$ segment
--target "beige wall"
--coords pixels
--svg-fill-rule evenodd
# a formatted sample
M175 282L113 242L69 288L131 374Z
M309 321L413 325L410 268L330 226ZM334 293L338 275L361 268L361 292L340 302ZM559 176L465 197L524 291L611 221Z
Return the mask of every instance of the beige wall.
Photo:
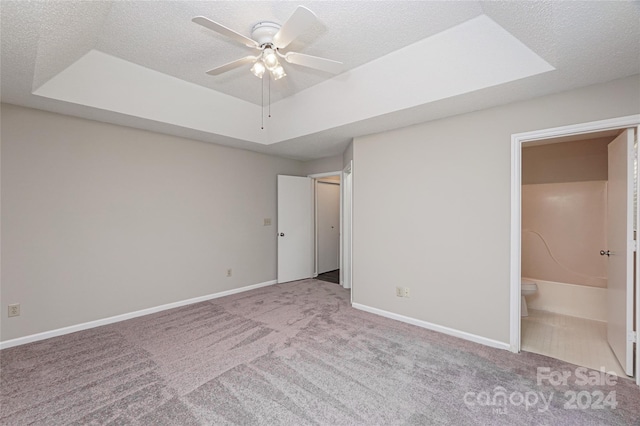
M2 326L0 339L5 340L276 279L276 174L303 175L301 162L107 124L2 104L2 155L1 159L2 221ZM7 303L21 303L21 317L6 319ZM273 218L272 226L263 226L263 218ZM233 268L233 277L226 278L226 268Z
M586 182L574 182L522 185L522 276L533 279L597 287L607 287L607 258L599 254L600 250L606 247L606 181L590 181Z
M607 180L607 146L615 137L607 137L578 141L568 142L526 147L522 151L522 184L534 184Z
M349 163L349 162L353 160L353 140L347 147L343 154L343 170Z
M341 154L336 156L322 158L317 160L309 161L303 163L303 171L305 175L324 173L330 172L341 171L343 168L342 164L343 162L343 158Z
M504 342L509 342L509 298L511 134L640 113L640 80L638 75L608 83L430 122L389 132L358 138L354 141L354 227L353 302ZM396 298L396 285L410 287L411 298Z

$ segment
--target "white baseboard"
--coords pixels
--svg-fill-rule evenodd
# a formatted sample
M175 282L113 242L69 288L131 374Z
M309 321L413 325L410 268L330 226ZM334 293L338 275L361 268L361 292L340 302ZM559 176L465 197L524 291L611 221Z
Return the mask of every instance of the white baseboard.
M352 303L352 307L364 311L403 322L434 331L488 346L500 349L510 350L510 345L507 343L498 341L458 330L409 317L397 314L379 309L356 303Z
M198 297L162 305L124 314L87 322L66 327L48 331L0 342L0 349L4 349L71 333L97 327L114 323L150 314L179 307L222 297L259 288L271 285L276 284L277 280L273 280L265 282L220 292Z
M580 285L548 281L531 278L527 278L537 283L538 289L537 293L526 297L528 308L541 310L576 317L600 321L607 321L607 288L592 287Z

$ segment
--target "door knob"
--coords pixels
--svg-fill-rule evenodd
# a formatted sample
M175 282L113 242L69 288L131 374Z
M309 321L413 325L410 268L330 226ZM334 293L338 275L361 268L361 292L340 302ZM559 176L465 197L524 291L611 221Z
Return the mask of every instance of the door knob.
M607 255L605 256L610 256L610 252L608 249L607 251L601 250L600 253L601 256Z
M280 237L284 237L285 235L285 234L281 232L279 235Z

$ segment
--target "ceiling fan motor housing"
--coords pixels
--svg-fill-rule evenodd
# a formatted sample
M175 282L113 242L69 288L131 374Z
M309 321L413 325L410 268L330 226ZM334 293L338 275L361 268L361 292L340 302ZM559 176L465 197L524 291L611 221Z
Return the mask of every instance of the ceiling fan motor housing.
M273 22L263 21L255 25L252 29L252 38L256 41L262 46L266 44L273 44L273 38L282 27L278 24Z

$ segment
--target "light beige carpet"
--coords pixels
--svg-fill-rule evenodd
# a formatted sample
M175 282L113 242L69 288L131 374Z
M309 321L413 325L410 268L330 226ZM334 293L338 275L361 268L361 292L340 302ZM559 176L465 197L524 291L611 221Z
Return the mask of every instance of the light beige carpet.
M531 353L514 354L457 339L353 309L349 305L349 292L336 285L316 280L305 280L256 290L0 351L1 425L51 424L282 425L401 425L414 424L595 425L638 424L640 416L640 390L629 380L619 378L615 385L579 385L573 376L565 386L551 386L546 379L537 385L536 367L548 367L550 372L575 372L576 366ZM594 407L595 399L613 392L617 406ZM579 398L575 410L571 405L571 391ZM547 407L541 397L551 398Z

